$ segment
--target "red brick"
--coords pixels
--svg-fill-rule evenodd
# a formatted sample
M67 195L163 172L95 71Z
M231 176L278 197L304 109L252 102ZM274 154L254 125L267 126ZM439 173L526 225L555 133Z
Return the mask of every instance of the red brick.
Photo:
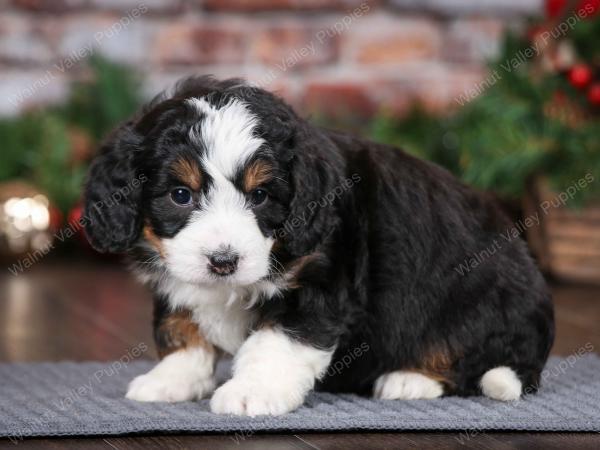
M355 8L367 0L205 0L204 4L206 8L210 10L227 11L234 11L253 12L275 10L321 10L325 9L334 10L343 10Z
M201 25L180 23L165 27L158 35L154 54L158 62L162 64L184 64L188 65L201 64L242 63L244 58L245 44L244 35L238 30L209 25Z
M456 99L468 89L472 87L481 80L484 75L483 70L448 68L442 65L428 63L403 71L402 75L395 78L390 76L375 78L372 83L374 87L371 95L379 110L398 115L402 115L409 111L413 105L418 104L426 110L433 113L440 113L459 106Z
M337 37L320 42L315 38L319 29L294 26L286 27L280 26L260 31L253 40L251 50L251 60L275 66L281 71L285 71L332 62L337 58L338 52Z
M304 94L303 103L303 109L308 112L317 116L322 115L338 119L348 119L364 117L370 117L375 111L375 106L370 98L367 85L355 82L342 82L337 83L331 82L326 83L314 82L308 85Z
M19 63L41 63L46 64L50 62L52 58L52 53L42 31L38 25L37 21L33 21L23 15L11 13L5 13L0 18L0 61Z
M65 20L61 20L55 32L60 34L58 49L59 63L64 63L69 71L75 65L79 66L85 59L93 54L99 53L114 61L131 64L138 64L146 62L151 54L149 47L156 25L152 26L143 20L143 15L137 18L124 20L122 16L102 14L71 15Z
M438 56L441 43L441 36L440 27L433 21L418 19L387 18L381 15L373 15L359 20L344 37L344 45L348 47L348 52L355 55L355 59L361 64L392 64L434 58Z
M470 89L478 83L485 75L483 70L456 69L449 71L435 74L423 83L419 85L417 97L421 104L428 110L432 112L442 112L460 107L457 100L461 94L464 94L465 90Z
M377 113L383 113L401 116L410 110L411 106L416 102L415 84L413 80L400 80L375 77L371 82L373 87L371 91L371 96Z

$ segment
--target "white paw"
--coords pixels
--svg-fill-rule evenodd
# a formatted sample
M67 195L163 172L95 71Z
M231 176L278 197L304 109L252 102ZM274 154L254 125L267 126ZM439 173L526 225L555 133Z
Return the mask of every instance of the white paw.
M375 398L388 400L399 399L409 400L410 399L431 399L439 397L443 395L443 386L439 382L419 373L406 371L397 371L383 375L376 380L374 391Z
M167 356L150 371L135 378L129 385L126 398L144 402L178 402L199 399L210 393L214 388L214 381L212 376L214 356L200 348L178 351Z
M301 406L304 400L303 391L298 389L284 389L274 385L270 381L258 382L253 382L242 380L238 380L234 378L224 384L215 391L210 403L213 413L255 416L260 415L281 415L291 411Z
M209 394L214 388L214 381L211 379L198 379L188 374L157 374L152 372L136 377L129 385L126 398L142 402L176 402L189 401L199 399Z
M511 368L502 366L487 371L481 378L480 384L483 394L493 399L503 401L512 401L520 398L522 390L522 384L516 374Z

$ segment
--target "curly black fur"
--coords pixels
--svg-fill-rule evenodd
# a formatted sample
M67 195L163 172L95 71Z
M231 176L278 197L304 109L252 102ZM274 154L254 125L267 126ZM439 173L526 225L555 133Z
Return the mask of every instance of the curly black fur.
M173 236L186 224L186 214L171 216L157 199L172 186L164 169L176 155L194 153L183 137L198 118L183 103L187 97L206 97L215 105L234 97L244 100L260 122L258 131L268 144L256 157L272 160L276 170L269 207L254 211L263 233L278 237L272 257L286 267L297 265L293 287L283 291L283 297L256 304L258 324L280 325L290 336L319 348L336 347L332 367L357 348L368 349L341 371L329 371L318 387L332 391L369 392L378 375L400 369L424 370L443 380L446 392L464 395L479 394L479 380L487 370L501 365L514 369L526 387L536 388L554 337L552 301L544 280L520 237L508 240L501 237L511 225L491 199L467 187L439 166L415 158L398 149L315 126L300 118L282 100L263 90L247 86L240 80L218 81L207 76L185 80L172 93L157 98L136 117L116 130L103 146L91 169L86 191L87 234L97 250L116 252L129 250L139 262L155 256L155 251L134 247L145 222L150 224L159 238ZM140 176L148 179L111 208L102 208L102 201ZM471 270L457 270L466 259L492 247L496 251Z

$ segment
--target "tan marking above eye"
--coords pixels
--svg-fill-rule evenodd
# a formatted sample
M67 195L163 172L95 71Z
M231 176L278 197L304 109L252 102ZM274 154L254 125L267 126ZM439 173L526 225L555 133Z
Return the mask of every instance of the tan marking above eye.
M257 160L248 166L245 170L243 183L245 192L249 192L263 184L269 181L272 177L272 172L273 168L270 164L266 162L261 160Z
M171 169L172 173L182 182L194 191L199 191L202 183L202 176L200 168L197 163L186 158L182 157L174 163Z

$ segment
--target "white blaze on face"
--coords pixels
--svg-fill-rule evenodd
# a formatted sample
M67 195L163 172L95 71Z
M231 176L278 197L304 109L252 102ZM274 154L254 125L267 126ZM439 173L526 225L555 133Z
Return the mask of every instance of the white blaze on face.
M234 285L246 286L255 283L268 274L270 251L274 240L262 234L253 213L247 204L244 194L237 189L231 179L265 141L253 134L258 121L247 109L243 102L235 99L217 109L203 99L189 99L187 103L196 108L202 116L201 121L189 131L191 141L206 150L202 160L203 169L212 177L212 185L205 197L201 199L201 209L193 213L187 226L171 239L165 240L167 265L172 274L184 281L203 284L216 282L208 267L208 255L225 248L229 249L239 255L237 271L223 280Z

